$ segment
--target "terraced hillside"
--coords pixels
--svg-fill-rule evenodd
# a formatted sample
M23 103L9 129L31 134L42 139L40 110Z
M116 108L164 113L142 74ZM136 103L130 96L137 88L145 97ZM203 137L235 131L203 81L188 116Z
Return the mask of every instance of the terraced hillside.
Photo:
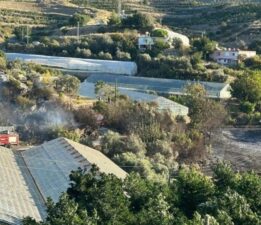
M121 8L128 12L139 11L153 14L162 18L162 22L167 25L190 36L206 33L212 38L223 43L224 44L230 46L235 43L240 43L240 40L249 43L255 39L261 38L261 0L197 0L199 1L191 0L113 0L89 0L89 4L90 6L104 9L112 11L113 10L117 11L119 7L119 2L121 2Z

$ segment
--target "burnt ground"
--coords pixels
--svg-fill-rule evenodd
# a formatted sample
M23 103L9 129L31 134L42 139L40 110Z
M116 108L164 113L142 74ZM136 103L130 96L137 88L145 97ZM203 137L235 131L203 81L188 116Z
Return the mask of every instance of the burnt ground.
M224 161L229 161L235 170L241 171L245 171L254 170L261 175L261 129L231 128L233 129L224 129L216 133L213 138L212 150L212 154L211 158L208 163L204 169L207 173L210 172L211 166L219 160Z

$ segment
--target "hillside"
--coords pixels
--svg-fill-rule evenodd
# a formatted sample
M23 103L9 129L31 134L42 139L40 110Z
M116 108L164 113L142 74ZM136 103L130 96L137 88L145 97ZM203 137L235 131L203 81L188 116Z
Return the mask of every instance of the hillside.
M45 36L62 35L62 27L67 26L68 31L72 30L71 32L74 36L76 32L71 28L68 27L70 18L76 13L80 13L88 16L89 20L88 25L94 25L98 23L105 23L110 15L110 12L102 10L97 9L92 7L79 7L76 5L72 4L68 1L34 0L19 1L15 0L0 0L0 11L1 15L0 20L0 42L3 42L6 38L10 38L14 33L15 27L24 28L23 34L25 37L26 33L26 27L30 28L29 29L29 35L34 36L43 37ZM90 31L95 28L90 27Z
M244 42L247 44L251 43L253 40L261 38L260 27L261 29L261 2L257 0L242 1L222 0L212 0L208 1L204 0L193 1L175 0L148 0L144 1L138 0L122 0L119 6L119 0L107 0L103 1L97 0L93 0L88 3L89 6L112 11L116 11L122 9L129 13L136 11L139 11L152 14L160 19L163 24L167 25L190 36L206 34L212 38L228 46L237 47ZM77 0L70 0L75 3L80 2Z

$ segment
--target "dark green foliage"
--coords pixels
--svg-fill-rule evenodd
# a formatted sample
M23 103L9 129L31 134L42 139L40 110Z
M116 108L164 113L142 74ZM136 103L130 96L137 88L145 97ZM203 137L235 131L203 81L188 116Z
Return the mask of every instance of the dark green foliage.
M78 94L78 90L80 86L80 80L74 76L69 75L65 75L63 76L62 76L55 81L55 89L56 89L58 93L64 93L72 95L76 95Z
M130 27L138 29L152 29L153 25L154 25L155 19L149 14L145 14L138 12L131 16L127 17L127 18L122 20L122 25L126 27Z
M254 112L255 108L255 104L251 103L247 101L245 102L241 102L240 106L240 110L245 113L250 113Z
M126 224L131 224L132 216L129 210L129 203L128 198L124 192L123 186L123 182L119 179L112 175L100 174L97 169L93 168L92 173L84 175L84 171L80 170L72 173L70 177L71 181L71 186L68 190L68 194L83 208L84 208L92 215L98 214L98 224L113 224L117 225ZM101 177L98 180L97 177Z
M254 70L256 69L257 70L261 70L261 56L254 56L256 57L246 59L245 61L244 59L244 64L245 66L250 68Z
M253 41L249 46L250 49L257 51L257 54L261 54L261 40L258 39L258 40Z
M16 37L18 40L25 41L30 36L32 32L32 29L29 27L23 26L19 26L21 27L16 27L14 31L14 33ZM28 37L27 36L28 34Z
M113 12L109 20L108 24L111 25L117 25L121 24L121 19L117 13Z
M149 54L143 54L138 57L137 61L140 75L143 76L150 77L167 78L171 79L194 80L222 82L226 80L226 77L218 74L211 73L204 68L202 69L197 67L201 62L201 58L202 54L200 52L196 52L191 58L183 56L181 57L169 56L165 56L159 55L161 56L155 58L149 57L148 58ZM166 48L165 44L160 44L155 46L155 48L148 53L153 56L157 56L159 52ZM144 55L147 57L144 59Z
M197 171L198 170L192 169L188 170L186 169L182 169L179 173L175 184L178 186L179 203L182 210L188 217L191 217L197 208L201 203L205 202L213 196L214 194L215 189L213 181Z
M207 37L203 37L198 39L193 40L192 46L193 44L193 50L197 52L202 52L203 54L204 59L208 59L209 55L214 51L217 44L216 42L212 41L208 38Z
M79 23L80 26L82 26L86 24L90 19L91 18L87 15L83 14L75 13L70 19L69 21L70 25L76 26Z
M259 71L257 71L255 72L247 73L237 79L232 85L232 92L233 96L237 98L242 101L247 101L252 103L256 103L260 101L261 99L261 76Z
M156 29L154 30L153 30L151 35L154 37L167 37L168 35L168 31L167 31L163 29Z
M235 173L228 165L220 164L215 168L215 178L207 177L195 168L182 168L176 176L167 183L154 182L135 174L130 174L123 180L117 178L113 175L108 175L101 173L94 167L88 172L81 170L75 171L70 175L71 184L66 194L62 194L59 200L55 205L50 199L47 205L47 217L45 222L39 223L30 218L25 218L22 225L114 225L194 225L201 225L205 224L216 225L260 225L261 220L260 212L261 181L260 176L252 172L242 173Z

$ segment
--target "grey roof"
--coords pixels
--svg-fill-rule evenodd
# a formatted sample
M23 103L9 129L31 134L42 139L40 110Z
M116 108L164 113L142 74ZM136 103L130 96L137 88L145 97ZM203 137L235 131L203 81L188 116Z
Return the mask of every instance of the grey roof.
M83 145L64 138L58 138L23 152L22 154L25 161L29 168L40 191L44 198L51 197L55 201L57 201L61 193L66 191L69 186L69 176L72 170L77 170L79 167L89 169L93 163L101 170L99 171L109 174L113 174L120 178L124 178L128 174L120 168L104 155L98 151Z
M31 176L20 154L16 153L11 150L6 148L0 147L0 175L1 179L0 186L0 223L2 222L10 224L19 224L22 219L27 216L31 216L37 220L42 220L45 214L45 208L44 201L37 189Z
M134 91L119 87L118 90L121 94L128 96L131 99L135 101L142 102L153 102L157 104L159 110L168 110L175 114L176 115L188 115L188 107L185 106L177 103L166 98L160 96ZM81 83L79 93L82 97L83 96L87 97L96 99L95 89L95 85L96 84L85 81L85 82Z
M209 97L213 97L220 98L220 92L230 85L223 83L208 82L196 81L181 80L171 79L152 78L142 77L125 76L109 75L104 75L98 74L96 75L90 75L86 80L91 83L95 83L98 81L103 81L107 83L115 84L117 82L118 87L136 91L140 91L144 92L155 91L159 93L172 94L185 94L185 89L187 85L195 83L199 83L204 86L206 90Z

